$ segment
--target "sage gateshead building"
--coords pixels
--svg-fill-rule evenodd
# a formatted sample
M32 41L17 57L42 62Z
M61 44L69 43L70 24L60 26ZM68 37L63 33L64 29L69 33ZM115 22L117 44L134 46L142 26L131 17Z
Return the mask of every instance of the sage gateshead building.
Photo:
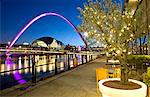
M45 47L45 48L59 50L64 49L65 45L60 41L57 40L51 37L41 37L43 38L36 39L36 40L32 42L32 46L35 47Z

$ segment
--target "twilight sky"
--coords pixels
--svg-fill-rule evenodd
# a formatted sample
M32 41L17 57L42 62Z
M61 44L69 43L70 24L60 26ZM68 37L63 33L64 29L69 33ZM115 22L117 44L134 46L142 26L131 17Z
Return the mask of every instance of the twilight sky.
M2 0L0 1L1 5L1 22L0 39L0 43L7 43L8 41L12 41L19 31L33 18L43 13L48 12L55 12L64 16L68 19L76 26L79 24L80 24L80 20L76 17L79 16L79 12L77 9L77 7L83 7L83 3L87 1L88 0ZM41 38L39 37L49 36L61 41L65 44L78 45L82 45L84 44L77 33L76 33L72 27L63 20L58 17L52 16L48 16L43 18L42 18L37 21L30 26L18 40L17 43L28 42L30 43L36 39Z

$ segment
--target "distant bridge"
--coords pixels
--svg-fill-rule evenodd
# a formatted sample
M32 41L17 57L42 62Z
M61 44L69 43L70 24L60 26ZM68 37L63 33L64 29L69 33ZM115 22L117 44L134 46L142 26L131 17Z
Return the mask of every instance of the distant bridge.
M88 54L93 55L97 55L104 54L104 51L98 52L92 51L94 52L88 51L76 51L62 50L57 50L59 51L55 50L39 50L41 49L37 50L36 50L32 48L12 48L10 49L9 50L9 54L75 54L75 53L79 54L80 52L81 55ZM0 54L4 54L7 50L3 48L0 49Z

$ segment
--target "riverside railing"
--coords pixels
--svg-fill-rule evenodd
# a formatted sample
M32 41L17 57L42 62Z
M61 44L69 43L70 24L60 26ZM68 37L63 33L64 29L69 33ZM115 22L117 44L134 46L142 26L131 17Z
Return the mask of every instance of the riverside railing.
M10 57L12 60L13 64L12 68L8 67L6 61L6 55L1 55L0 58L0 79L1 85L0 90L3 90L11 87L20 86L18 83L19 80L25 80L26 82L31 84L36 83L41 80L55 75L69 70L77 67L78 66L91 61L97 58L100 54L97 52L82 51L77 53L75 52L53 53L29 53L24 53L18 54L20 53L14 54L14 53L10 55ZM18 71L21 76L21 78L16 80L14 77L14 74Z

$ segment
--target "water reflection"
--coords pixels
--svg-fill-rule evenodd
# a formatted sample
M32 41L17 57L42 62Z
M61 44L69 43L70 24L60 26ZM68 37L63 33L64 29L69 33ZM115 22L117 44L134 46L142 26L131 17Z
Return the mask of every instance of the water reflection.
M70 68L74 68L75 64L75 62L74 58L78 58L76 60L77 65L79 65L86 62L86 57L81 55L81 54L76 55L70 54L72 55L57 55L57 58L56 55L48 55L40 54L36 55L32 54L29 55L25 54L12 54L14 55L6 56L1 56L0 60L1 62L0 66L0 70L1 74L0 75L1 79L0 79L2 83L1 89L4 89L18 84L18 83L22 84L26 82L27 81L32 80L33 73L32 66L34 61L36 72L36 78L37 80L44 77L48 76L52 76L55 75L55 70L57 69L57 74L58 73L60 73L69 69ZM57 68L56 68L55 66L57 66Z
M19 84L23 84L27 82L23 79L22 78L22 77L19 73L17 69L13 74L13 75L16 80L16 82L17 80ZM12 62L12 58L9 56L7 56L6 61L5 61L7 65L8 71L14 68L11 68L14 66L12 65L16 65ZM10 73L9 71L8 73Z

